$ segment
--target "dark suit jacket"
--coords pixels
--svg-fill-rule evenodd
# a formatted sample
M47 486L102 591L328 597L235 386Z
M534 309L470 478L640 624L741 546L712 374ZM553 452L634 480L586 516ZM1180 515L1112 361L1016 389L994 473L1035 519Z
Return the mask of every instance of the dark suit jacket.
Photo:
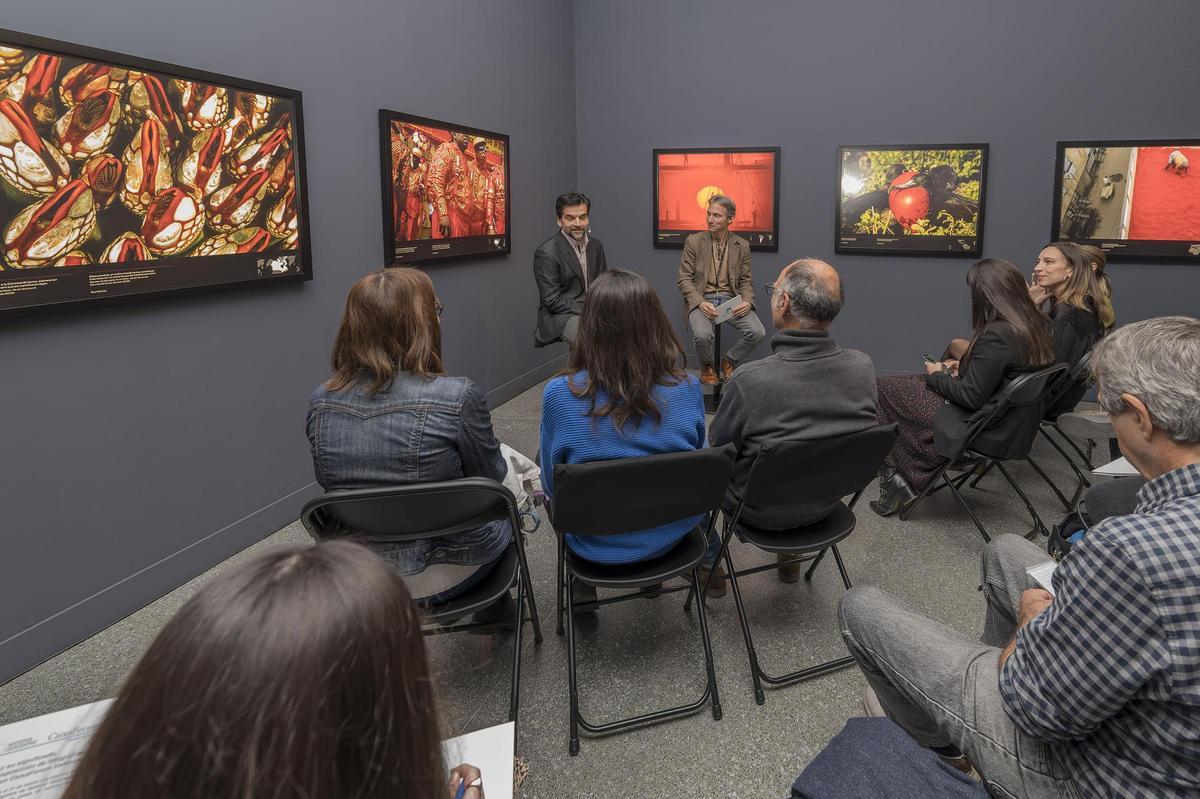
M1086 393L1090 377L1086 363L1086 357L1095 343L1103 336L1104 329L1094 304L1088 297L1089 309L1063 303L1054 305L1049 312L1052 344L1056 363L1067 363L1068 370L1059 381L1045 411L1046 418L1055 419L1062 414L1073 410Z
M946 399L934 419L935 450L951 459L961 453L967 430L973 421L991 412L996 395L1017 375L1047 366L1021 364L1015 330L1007 322L999 321L987 325L974 343L969 360L963 365L957 378L946 373L936 372L927 376L927 386ZM1027 455L1039 426L1043 408L1040 403L1031 406L1010 408L978 436L971 448L998 458L1022 458Z
M535 346L541 347L560 340L568 318L581 313L585 293L583 273L576 255L560 229L556 234L540 244L534 254L534 275L540 298L534 341ZM607 269L603 245L596 237L589 236L586 251L588 269L587 284Z
M703 303L705 287L714 268L712 253L712 237L708 231L689 235L686 239L676 281L685 301L687 313ZM745 239L735 233L729 233L726 258L731 288L753 307L754 303L754 289L751 267L750 245Z

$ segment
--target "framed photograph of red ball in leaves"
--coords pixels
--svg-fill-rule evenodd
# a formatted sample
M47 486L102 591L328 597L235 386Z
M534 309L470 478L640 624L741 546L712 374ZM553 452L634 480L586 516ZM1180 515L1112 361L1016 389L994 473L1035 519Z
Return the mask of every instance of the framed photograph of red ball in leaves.
M837 153L838 195L836 253L869 253L980 256L982 247L988 144L958 144L954 145L840 146Z
M56 308L228 286L312 279L300 92L0 29L0 281L0 313Z
M506 254L511 251L509 160L510 148L508 135L383 109L379 110L385 260L394 264L426 264L454 259Z

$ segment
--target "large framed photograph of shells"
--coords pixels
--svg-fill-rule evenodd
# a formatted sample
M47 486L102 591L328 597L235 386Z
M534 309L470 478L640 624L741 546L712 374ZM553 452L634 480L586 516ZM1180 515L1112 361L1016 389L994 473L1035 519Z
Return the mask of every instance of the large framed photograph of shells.
M300 92L0 29L0 310L0 314L67 307L228 286L312 279Z

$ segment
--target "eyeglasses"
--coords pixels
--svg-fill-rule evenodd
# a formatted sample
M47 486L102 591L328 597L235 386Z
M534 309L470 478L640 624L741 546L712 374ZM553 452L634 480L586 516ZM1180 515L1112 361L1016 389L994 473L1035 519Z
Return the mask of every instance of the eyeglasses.
M775 291L777 285L773 282L766 282L764 285L768 296L772 295Z

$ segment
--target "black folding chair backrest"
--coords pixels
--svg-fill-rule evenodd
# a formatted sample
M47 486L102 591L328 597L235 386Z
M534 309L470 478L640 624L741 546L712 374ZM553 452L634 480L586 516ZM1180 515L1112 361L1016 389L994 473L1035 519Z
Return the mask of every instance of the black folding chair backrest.
M495 520L507 518L516 523L516 502L510 491L498 482L481 476L448 481L409 484L375 488L331 491L308 502L301 513L301 522L316 540L352 534L357 538L375 541L404 541L469 531Z
M717 509L731 478L735 455L734 446L729 445L676 453L584 463L555 465L551 517L556 530L585 535L609 535L639 531Z
M1058 363L1040 370L1024 373L1015 378L993 398L990 412L975 421L964 441L964 449L969 449L971 440L980 432L990 426L992 422L1014 407L1024 407L1045 401L1053 390L1056 382L1067 369L1067 363ZM1035 424L1040 424L1039 418Z
M763 443L749 473L743 498L747 506L777 510L835 501L858 492L875 478L884 459L898 438L899 425L890 424L838 436L805 440L768 440Z

